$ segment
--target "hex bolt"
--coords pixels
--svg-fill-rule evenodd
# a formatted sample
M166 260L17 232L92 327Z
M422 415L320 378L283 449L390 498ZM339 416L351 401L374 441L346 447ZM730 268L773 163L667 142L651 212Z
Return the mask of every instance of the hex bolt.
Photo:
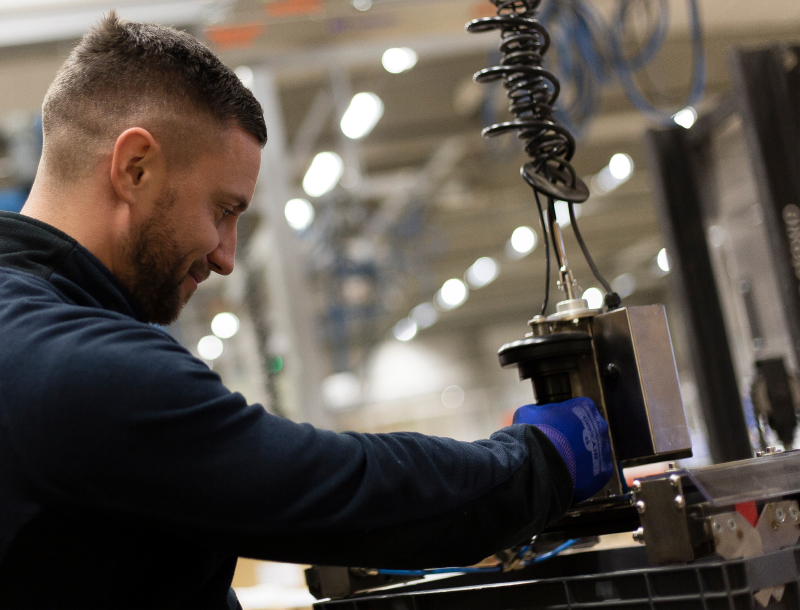
M643 544L645 543L644 536L644 531L643 527L639 527L637 530L632 533L634 541Z
M674 500L674 504L677 510L682 510L685 508L685 500L683 496L679 494L675 496Z
M792 505L789 509L789 511L791 518L795 521L797 521L800 517L800 511L797 506Z
M646 508L645 503L644 501L640 500L638 501L637 501L635 505L637 510L639 514L641 514L645 513Z
M713 530L715 534L720 535L722 534L723 530L723 526L718 521L714 521L712 524Z
M736 521L732 518L728 520L728 526L731 531L736 531L737 527Z
M635 480L634 480L631 487L633 491L637 493L641 491L642 487L641 481L637 479Z
M672 474L669 478L670 483L673 488L677 488L679 486L680 482L680 476L676 474Z
M776 508L775 511L775 515L776 519L779 523L783 523L785 520L786 516L784 511L780 508Z

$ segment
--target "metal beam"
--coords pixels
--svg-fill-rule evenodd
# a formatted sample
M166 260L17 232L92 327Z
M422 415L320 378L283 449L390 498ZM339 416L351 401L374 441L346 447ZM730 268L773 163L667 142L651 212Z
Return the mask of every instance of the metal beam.
M694 164L701 161L689 145L687 132L681 126L661 131L649 131L647 137L655 186L655 197L671 260L672 273L688 327L687 333L712 459L717 463L752 457L752 452L716 284L703 226L702 201Z
M262 105L269 132L269 142L262 153L261 182L254 198L254 208L267 217L266 226L251 238L248 263L252 268L264 268L271 309L272 327L281 333L285 347L285 374L290 378L291 394L286 401L290 417L322 427L330 427L332 422L323 405L321 389L326 370L324 355L315 332L317 326L311 291L306 281L304 258L297 239L283 217L283 208L291 191L288 173L285 136L280 102L274 76L265 67L254 70L253 92Z

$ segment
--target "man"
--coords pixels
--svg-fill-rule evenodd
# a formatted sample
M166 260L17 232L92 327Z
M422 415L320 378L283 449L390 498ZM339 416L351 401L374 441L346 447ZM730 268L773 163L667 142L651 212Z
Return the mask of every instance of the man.
M44 149L37 177L22 214L0 214L0 478L0 607L83 608L238 608L230 583L238 555L292 562L408 568L467 564L529 538L561 515L572 501L590 497L610 476L607 428L590 402L581 398L565 407L522 408L520 419L539 426L515 425L474 444L408 433L386 435L338 434L275 417L225 388L217 375L151 323L172 323L199 284L212 272L226 275L233 271L237 220L253 197L266 131L260 105L229 69L193 37L166 27L122 22L112 13L83 38L59 72L43 105Z

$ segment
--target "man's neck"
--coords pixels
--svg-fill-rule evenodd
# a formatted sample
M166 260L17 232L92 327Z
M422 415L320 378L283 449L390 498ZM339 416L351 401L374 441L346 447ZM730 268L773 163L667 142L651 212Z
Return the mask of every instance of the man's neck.
M102 194L89 181L66 185L61 184L58 189L52 188L44 177L37 176L27 200L21 211L22 214L46 223L71 236L94 255L114 273L116 237L112 207Z

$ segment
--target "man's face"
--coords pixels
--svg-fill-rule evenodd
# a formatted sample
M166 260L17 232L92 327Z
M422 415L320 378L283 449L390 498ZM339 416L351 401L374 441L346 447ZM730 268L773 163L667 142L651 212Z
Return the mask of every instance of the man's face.
M123 281L151 323L170 324L176 320L182 308L202 282L213 272L227 275L233 270L236 242L236 225L238 217L246 208L252 198L260 165L260 148L255 138L244 130L234 127L223 131L223 137L215 141L215 149L201 154L190 167L172 170L167 186L153 206L152 214L132 229L124 246L127 270Z

